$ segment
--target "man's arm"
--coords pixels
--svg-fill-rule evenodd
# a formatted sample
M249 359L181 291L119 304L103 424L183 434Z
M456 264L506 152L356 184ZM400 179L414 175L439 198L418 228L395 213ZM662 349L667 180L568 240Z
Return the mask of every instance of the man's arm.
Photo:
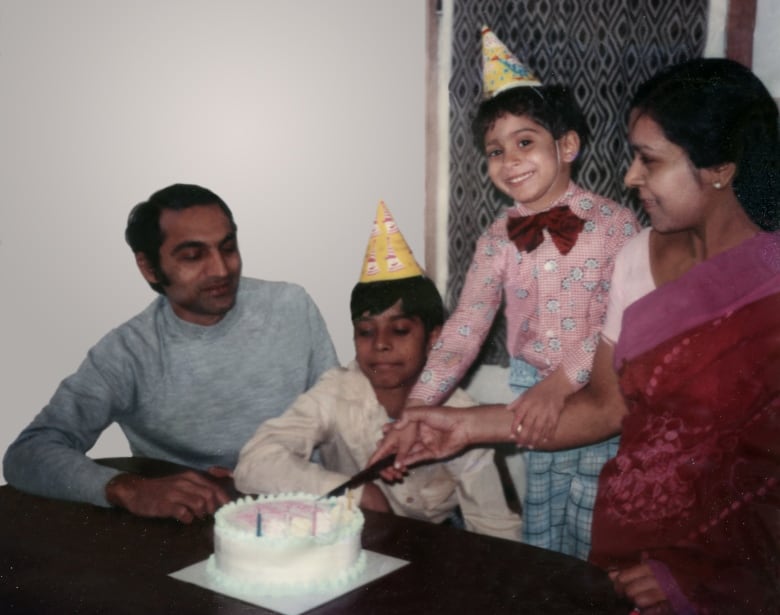
M47 497L91 503L100 506L109 506L104 493L105 486L118 472L114 469L98 465L85 455L108 425L113 422L115 413L121 411L110 386L96 366L100 361L93 349L77 371L61 383L50 402L21 433L9 447L4 458L4 475L9 484L21 490Z

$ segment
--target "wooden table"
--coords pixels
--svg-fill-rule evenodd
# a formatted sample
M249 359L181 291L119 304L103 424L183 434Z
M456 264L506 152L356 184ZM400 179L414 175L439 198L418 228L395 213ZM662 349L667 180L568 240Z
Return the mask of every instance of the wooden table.
M3 485L0 489L0 602L2 613L41 614L99 613L144 615L159 613L197 614L272 613L266 610L168 577L170 573L207 558L212 551L212 518L185 525L176 521L140 518L121 510L40 498ZM604 572L574 558L512 542L385 514L367 512L362 544L368 549L407 560L411 564L309 612L313 615L338 614L492 614L628 614L632 606L616 597ZM111 465L149 475L160 475L172 470L165 464L140 460L104 460Z

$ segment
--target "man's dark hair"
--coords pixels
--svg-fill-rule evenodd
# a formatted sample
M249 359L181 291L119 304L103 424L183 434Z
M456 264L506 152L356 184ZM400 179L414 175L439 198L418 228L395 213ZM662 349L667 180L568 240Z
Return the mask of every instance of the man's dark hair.
M356 284L352 291L350 305L352 320L354 322L367 313L372 316L380 314L395 304L400 300L402 312L406 317L420 317L427 337L435 328L443 325L445 317L443 302L441 296L432 280L424 276L417 276L400 279Z
M180 211L197 205L218 205L227 217L234 232L238 230L231 211L225 202L213 192L200 186L189 184L175 184L155 192L149 199L134 206L129 215L125 235L125 239L134 254L142 253L152 269L160 279L164 278L160 265L160 248L165 239L159 224L161 213L165 210ZM150 287L159 293L164 294L162 283L150 283Z

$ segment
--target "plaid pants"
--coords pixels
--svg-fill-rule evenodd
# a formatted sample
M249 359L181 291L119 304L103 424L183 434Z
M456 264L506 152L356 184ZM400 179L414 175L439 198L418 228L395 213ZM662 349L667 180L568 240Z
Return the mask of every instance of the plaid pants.
M526 451L526 491L523 503L523 541L532 545L564 553L586 560L590 552L592 518L598 483L599 474L605 462L616 455L619 444L619 436L604 442L580 448L554 452ZM540 380L535 368L521 360L512 357L510 364L510 389L519 396Z

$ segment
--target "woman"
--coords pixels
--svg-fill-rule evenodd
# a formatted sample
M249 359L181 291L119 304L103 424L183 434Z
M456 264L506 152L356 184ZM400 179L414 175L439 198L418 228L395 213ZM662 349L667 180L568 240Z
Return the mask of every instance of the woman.
M624 181L636 190L653 226L627 245L618 258L606 328L595 359L592 384L568 400L553 441L539 441L538 428L500 406L485 406L477 410L409 409L375 456L397 451L399 469L421 459L448 455L467 445L515 438L519 445L554 449L588 443L622 431L620 450L601 472L593 524L592 562L609 570L617 590L630 598L645 613L776 613L780 600L780 238L778 109L765 87L749 70L727 59L698 59L670 68L643 84L632 103L629 130L634 158ZM401 428L412 421L419 426L411 451Z

